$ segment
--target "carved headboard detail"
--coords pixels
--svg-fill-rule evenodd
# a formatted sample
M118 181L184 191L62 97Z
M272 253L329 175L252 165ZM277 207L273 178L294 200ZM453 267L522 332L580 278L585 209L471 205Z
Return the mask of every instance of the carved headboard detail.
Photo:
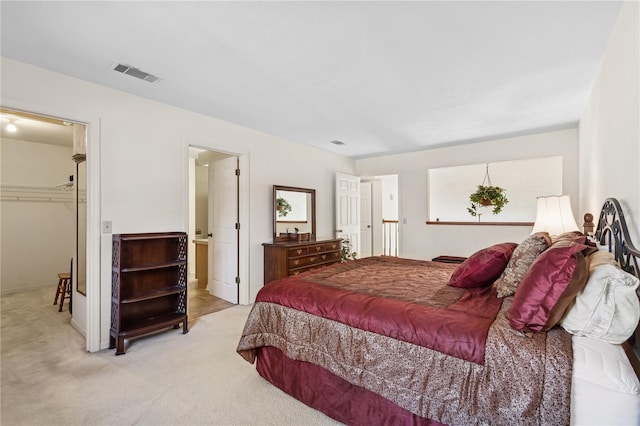
M616 260L620 265L623 270L640 278L640 270L638 266L640 257L640 251L632 243L622 209L618 201L614 198L608 198L605 201L601 210L595 235L597 242L602 245L608 246L609 251L613 253Z
M622 209L616 198L608 198L605 201L601 210L595 234L595 238L600 245L607 246L609 251L611 251L623 270L640 278L640 270L638 266L640 257L640 252L632 243ZM631 338L622 345L638 378L640 378L640 361L636 352L631 348L636 346L636 351L640 350L640 323Z

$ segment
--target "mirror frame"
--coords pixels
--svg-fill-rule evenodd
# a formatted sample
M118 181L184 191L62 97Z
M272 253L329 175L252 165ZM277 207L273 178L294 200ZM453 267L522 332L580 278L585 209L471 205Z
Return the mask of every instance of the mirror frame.
M302 188L296 187L277 185L273 185L273 198L272 202L273 226L273 242L281 242L290 241L289 237L280 237L277 233L277 212L276 208L277 192L282 191L301 192L309 194L311 197L311 232L310 241L314 241L316 238L316 206L315 189Z

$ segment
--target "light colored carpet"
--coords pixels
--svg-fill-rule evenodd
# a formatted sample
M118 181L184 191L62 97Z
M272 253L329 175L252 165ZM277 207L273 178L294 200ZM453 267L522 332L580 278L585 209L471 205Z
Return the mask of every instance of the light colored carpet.
M255 370L255 366L247 363L234 351L250 307L237 306L198 318L191 322L189 334L182 335L180 328L133 340L128 346L126 355L116 356L113 349L90 354L85 351L84 338L69 325L70 317L67 309L60 313L52 304L54 291L47 289L14 294L2 297L1 358L1 424L5 426L28 425L334 425L338 423L292 398L262 379Z

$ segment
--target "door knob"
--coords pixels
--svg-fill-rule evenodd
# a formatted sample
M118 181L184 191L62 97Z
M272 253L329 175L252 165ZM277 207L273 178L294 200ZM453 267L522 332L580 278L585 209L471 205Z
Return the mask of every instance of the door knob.
M340 229L339 229L337 230L336 231L336 232L340 232L340 233L344 231Z
M367 228L371 228L371 225L367 225Z
M212 237L212 233L208 233L207 236L211 238Z

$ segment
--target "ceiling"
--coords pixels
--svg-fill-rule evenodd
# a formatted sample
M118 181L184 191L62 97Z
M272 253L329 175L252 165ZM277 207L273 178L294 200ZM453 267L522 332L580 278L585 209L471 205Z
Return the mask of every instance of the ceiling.
M35 115L18 111L10 110L3 108L0 111L0 137L4 139L9 139L69 147L73 147L73 123L54 118ZM16 126L16 132L8 132L7 125L12 123Z
M383 155L577 126L622 3L616 1L406 2L185 2L1 1L1 55L95 83L193 111L354 158ZM161 78L154 84L112 70L117 63L128 64ZM337 139L345 145L330 144Z

